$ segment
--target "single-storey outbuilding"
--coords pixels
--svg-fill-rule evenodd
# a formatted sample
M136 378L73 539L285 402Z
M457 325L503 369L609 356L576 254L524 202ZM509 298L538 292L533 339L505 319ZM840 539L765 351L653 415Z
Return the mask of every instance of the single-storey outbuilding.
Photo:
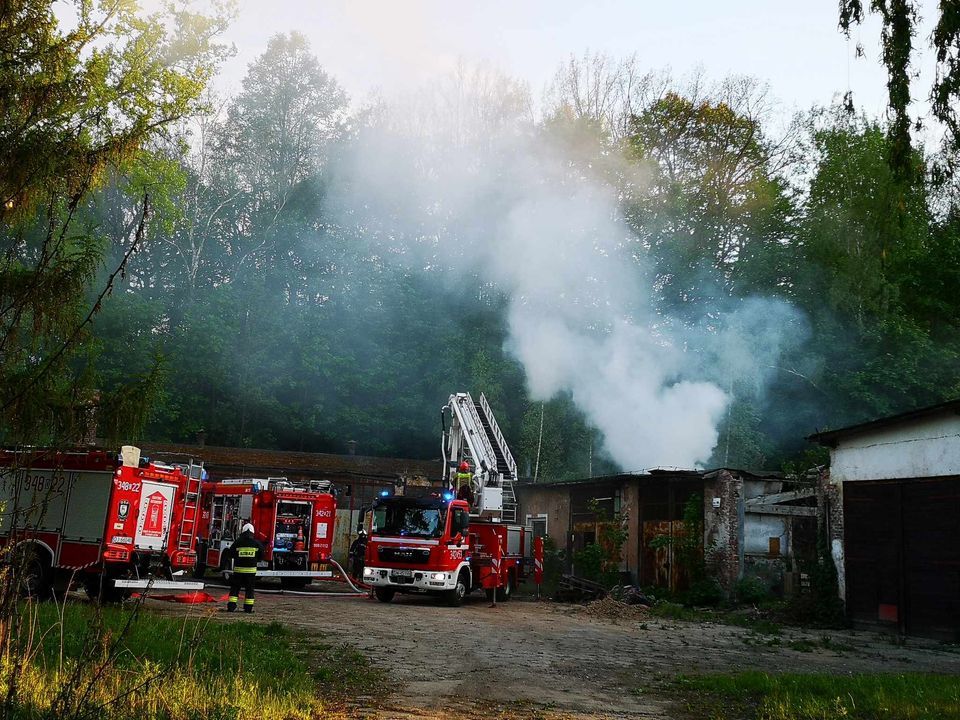
M904 413L814 435L810 439L830 448L830 468L823 481L827 529L846 613L855 624L906 633L960 641L960 399Z

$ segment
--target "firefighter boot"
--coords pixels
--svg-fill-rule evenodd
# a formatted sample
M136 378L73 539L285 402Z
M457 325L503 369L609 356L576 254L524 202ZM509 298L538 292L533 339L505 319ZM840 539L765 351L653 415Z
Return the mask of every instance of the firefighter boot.
M244 609L243 607L245 613L253 613L254 609L254 600L250 599L245 599L244 604Z
M230 612L235 612L237 608L238 600L239 598L236 596L231 596L228 598L227 611Z

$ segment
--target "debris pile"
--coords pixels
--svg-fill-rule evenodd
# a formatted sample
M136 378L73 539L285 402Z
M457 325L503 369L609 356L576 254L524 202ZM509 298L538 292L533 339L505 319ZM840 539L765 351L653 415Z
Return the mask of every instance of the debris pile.
M598 583L575 576L565 574L561 576L558 588L553 599L560 602L583 602L605 597L609 591Z
M647 605L637 604L631 605L614 599L610 596L591 602L582 607L581 612L586 615L593 617L612 619L640 620L647 618L649 609Z

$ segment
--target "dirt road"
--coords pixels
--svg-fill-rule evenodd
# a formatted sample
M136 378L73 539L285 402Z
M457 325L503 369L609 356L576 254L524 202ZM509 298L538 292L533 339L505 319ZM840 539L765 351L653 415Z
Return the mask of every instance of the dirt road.
M488 717L504 712L504 716L661 718L676 717L676 710L660 691L679 674L749 670L846 673L922 671L960 674L960 651L919 640L902 647L874 634L850 632L813 632L784 628L780 634L760 634L736 627L650 618L631 620L592 617L581 607L515 600L492 608L479 597L454 610L428 598L399 597L388 606L366 598L259 596L255 621L277 621L323 637L326 642L354 644L387 673L398 689L388 698L360 698L354 714L375 718ZM247 618L221 614L226 621Z

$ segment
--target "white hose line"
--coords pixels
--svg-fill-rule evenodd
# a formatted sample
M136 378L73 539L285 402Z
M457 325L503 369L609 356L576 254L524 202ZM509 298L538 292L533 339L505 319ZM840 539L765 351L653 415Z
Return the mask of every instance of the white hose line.
M281 589L277 590L265 589L261 587L256 587L256 594L273 594L303 596L330 596L350 598L361 597L365 597L369 594L365 591L349 592L307 591L301 591ZM222 585L209 583L204 586L211 588L229 589L230 585Z
M315 591L302 591L282 589L278 590L259 588L255 592L269 594L279 594L305 596L338 596L342 597L367 596L370 592L356 586L346 572L338 562L330 557L329 562L339 570L346 583L350 586L353 592ZM214 587L227 589L231 586L210 583L205 583L205 587Z

